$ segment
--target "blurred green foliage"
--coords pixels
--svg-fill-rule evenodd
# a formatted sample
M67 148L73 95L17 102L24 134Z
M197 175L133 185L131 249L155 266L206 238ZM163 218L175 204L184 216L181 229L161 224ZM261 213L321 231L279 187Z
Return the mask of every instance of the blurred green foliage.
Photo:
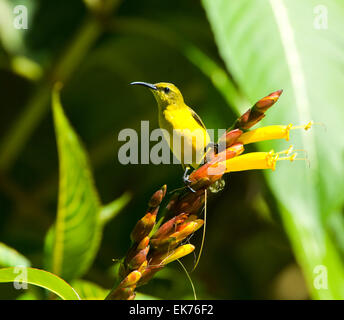
M226 177L226 189L209 200L206 241L199 266L191 275L199 298L224 299L299 299L340 297L343 288L339 277L343 267L343 197L340 192L343 179L342 144L339 130L343 116L339 87L343 79L340 51L343 6L339 1L331 0L329 30L315 30L312 23L315 1L288 1L287 12L292 18L291 23L304 70L311 112L304 114L298 110L287 59L272 6L273 1L259 0L254 6L247 1L203 1L204 9L199 1L137 1L132 0L54 1L33 0L28 2L29 22L27 31L10 28L12 7L21 1L0 0L0 86L1 90L0 145L0 241L17 250L30 260L32 267L45 268L44 246L46 233L56 221L58 193L58 158L51 103L52 85L57 80L64 82L61 98L66 115L83 142L88 154L100 203L111 203L101 211L107 223L103 230L101 243L75 274L65 276L70 280L80 277L84 279L71 282L81 297L101 297L113 284L113 259L122 258L129 246L129 234L136 221L144 214L149 196L166 182L169 190L181 187L182 169L176 165L121 165L116 157L120 144L117 139L118 132L125 128L140 129L140 120L150 120L151 129L158 127L155 101L145 90L135 90L127 84L133 81L172 82L180 88L188 105L194 108L209 128L227 128L232 124L238 111L244 111L251 103L280 88L286 89L280 101L268 114L263 124L275 124L313 120L324 121L328 131L316 128L315 146L319 151L318 179L302 180L303 175L312 175L303 164L284 164L266 178L261 172L236 173ZM175 264L164 269L140 291L152 297L167 299L193 298L190 284L179 265ZM325 295L312 287L313 267L319 263L328 266L335 283ZM2 283L0 287L0 298L31 298L43 296L39 288L31 288L26 294ZM111 202L128 193L133 195L129 203L114 220L107 214L118 209L118 202ZM182 259L188 270L192 269L194 260L192 256ZM198 246L201 236L198 231L190 240ZM307 149L307 144L297 139L298 147ZM321 257L315 254L322 243L324 247ZM306 221L307 229L296 227ZM308 288L299 266L301 266L308 282ZM309 197L308 190L314 190L318 193ZM273 145L257 146L266 150ZM296 193L301 200L293 202Z
M281 100L278 110L274 109L264 123L281 123L289 121L295 124L307 124L310 119L327 127L328 131L321 127L315 128L312 134L291 134L292 143L307 151L311 167L306 171L304 166L294 165L291 173L289 166L281 166L276 173L266 172L267 179L277 198L285 227L292 242L294 251L303 269L313 296L322 299L342 299L344 295L344 267L341 258L342 252L338 234L344 234L344 222L341 210L344 203L344 198L342 194L344 169L342 158L344 147L343 139L338 139L338 128L344 119L342 109L342 100L339 95L334 93L340 92L344 77L340 69L344 64L343 56L339 54L344 37L336 31L344 28L344 6L342 1L334 0L329 1L323 6L312 0L302 2L277 0L252 2L245 0L238 2L221 0L204 2L223 59L240 87L253 103L265 87L273 91L277 83L284 89L285 95ZM319 290L315 284L316 269L320 266L325 266L328 274L328 290ZM261 150L280 149L287 144L279 141L269 141L258 145ZM258 41L257 34L268 37L268 41ZM249 55L242 52L255 52L254 59ZM321 50L327 46L333 50Z

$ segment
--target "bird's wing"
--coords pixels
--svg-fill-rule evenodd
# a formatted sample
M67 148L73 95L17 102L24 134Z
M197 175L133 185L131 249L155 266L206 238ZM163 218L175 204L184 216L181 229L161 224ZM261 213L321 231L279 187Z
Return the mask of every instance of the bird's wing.
M188 107L192 115L192 116L197 123L204 129L206 129L206 128L204 124L201 119L196 112L189 107Z

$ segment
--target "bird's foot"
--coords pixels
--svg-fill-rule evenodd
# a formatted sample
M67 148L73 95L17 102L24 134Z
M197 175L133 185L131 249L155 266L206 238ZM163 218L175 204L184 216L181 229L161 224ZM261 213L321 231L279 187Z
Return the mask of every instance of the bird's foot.
M186 167L183 175L183 181L185 185L188 189L194 193L197 192L192 188L190 187L192 186L190 186L192 182L189 178L190 175L188 173L191 168L190 167Z

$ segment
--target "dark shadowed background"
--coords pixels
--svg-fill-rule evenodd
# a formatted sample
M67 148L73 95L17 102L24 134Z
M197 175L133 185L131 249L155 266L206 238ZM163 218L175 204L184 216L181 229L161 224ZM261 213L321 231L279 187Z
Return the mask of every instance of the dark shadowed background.
M113 11L99 12L92 7L103 1L33 1L24 1L29 13L28 30L14 30L1 24L0 69L0 158L0 241L17 250L31 260L32 267L43 268L44 239L48 229L55 222L58 190L58 157L50 101L51 85L56 79L65 83L61 93L62 104L68 118L88 151L96 185L103 203L107 203L127 192L133 197L120 213L106 225L99 251L92 266L82 278L111 289L113 259L122 258L130 244L129 235L136 222L145 212L149 198L162 184L167 184L169 191L182 186L182 168L177 165L121 165L116 155L123 142L118 142L118 133L125 128L139 129L142 120L149 120L151 130L158 127L157 108L154 98L148 90L128 85L131 81L172 82L181 90L187 104L199 114L208 128L228 128L237 117L235 101L245 94L226 98L225 84L221 93L218 77L227 77L231 83L235 76L221 58L204 8L199 1L115 1ZM297 263L280 215L280 207L273 188L267 183L262 171L227 174L225 190L209 198L206 238L199 266L191 275L199 298L220 299L305 299L310 297L301 269ZM179 263L173 263L160 272L149 284L140 288L139 292L163 299L176 299L193 298L191 286ZM240 81L232 85L240 91L248 94L250 103L242 103L243 111L256 101L273 91L284 87L284 83L276 81L273 86L267 84L255 92L240 87L243 78L239 76ZM22 294L10 285L0 284L0 299L14 298ZM202 231L198 231L190 240L198 253ZM196 258L192 254L182 260L188 270L192 270ZM10 8L22 2L1 0L0 5ZM262 33L261 46L256 43L253 50L265 50L263 44L268 38ZM292 179L294 164L283 164ZM277 124L268 114L263 124ZM277 103L272 113L287 107ZM342 205L338 205L337 211L342 220ZM247 9L247 1L242 1L242 11ZM91 19L98 21L97 27L92 28ZM0 16L3 22L7 13L3 10ZM298 168L306 169L306 165L297 163ZM254 151L256 146L249 146L248 151ZM291 183L284 192L294 188ZM293 120L285 118L286 125ZM314 129L323 134L323 128ZM341 242L335 237L339 248ZM342 175L342 166L337 170Z

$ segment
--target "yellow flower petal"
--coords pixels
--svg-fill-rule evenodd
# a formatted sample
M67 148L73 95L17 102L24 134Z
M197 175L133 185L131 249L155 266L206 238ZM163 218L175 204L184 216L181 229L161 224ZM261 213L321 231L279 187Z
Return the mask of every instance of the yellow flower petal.
M309 130L314 123L311 121L305 125L298 126L294 126L291 124L287 125L275 125L263 127L248 131L242 134L236 141L243 144L247 144L261 141L279 139L284 139L289 140L289 134L290 130L299 129Z
M280 139L284 139L289 140L289 132L292 126L292 124L287 125L289 126L281 125L273 125L255 129L244 133L238 138L237 142L239 142L243 144L247 144L266 140Z
M231 159L226 160L226 172L230 172L250 170L257 169L270 169L275 170L275 164L279 156L272 151L268 152L255 152L249 153L235 157Z
M169 253L161 262L161 264L165 265L190 253L195 250L195 246L194 246L190 244L186 244L179 247L175 250Z
M261 169L270 169L275 170L276 163L277 161L286 160L292 161L297 160L308 160L306 159L296 159L297 153L290 154L293 147L289 147L288 149L280 152L275 153L272 149L270 152L255 152L249 153L242 155L226 160L226 172L244 171L248 170ZM287 155L281 158L280 155Z

